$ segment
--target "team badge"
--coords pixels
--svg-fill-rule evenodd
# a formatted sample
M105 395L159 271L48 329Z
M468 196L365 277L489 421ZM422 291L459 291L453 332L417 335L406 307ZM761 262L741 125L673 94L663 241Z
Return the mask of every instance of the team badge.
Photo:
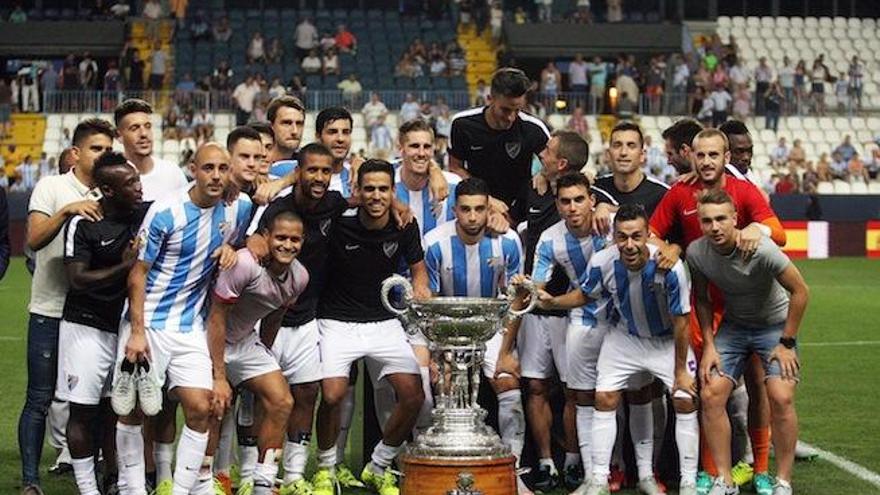
M78 378L76 375L72 375L68 374L67 379L68 389L72 391L76 386L78 383Z
M226 237L230 232L231 228L231 224L227 221L224 221L219 223L218 227L219 233L220 231L221 236Z
M398 248L398 242L384 242L382 248L383 246L383 251L387 258L391 258L396 252Z
M328 218L321 221L319 225L319 229L323 237L324 236L328 236L331 224L331 219Z
M505 265L504 260L502 257L498 256L494 257L491 257L487 259L487 265L492 268L502 267Z
M521 142L517 141L513 142L509 142L505 143L505 150L509 157L512 159L516 158L519 154L521 150Z
M138 233L137 237L140 248L144 248L146 246L148 238L148 234L146 229L141 229Z

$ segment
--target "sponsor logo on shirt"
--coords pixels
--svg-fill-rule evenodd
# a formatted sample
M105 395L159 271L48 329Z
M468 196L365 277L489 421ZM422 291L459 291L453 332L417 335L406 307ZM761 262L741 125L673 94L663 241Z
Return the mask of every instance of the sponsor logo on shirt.
M384 242L383 245L383 251L387 258L391 258L396 252L398 248L398 242Z
M319 225L319 229L322 235L326 237L328 234L330 229L331 223L331 219L328 218L321 221Z
M105 247L108 246L114 242L113 238L109 240L102 240L100 243L101 247Z

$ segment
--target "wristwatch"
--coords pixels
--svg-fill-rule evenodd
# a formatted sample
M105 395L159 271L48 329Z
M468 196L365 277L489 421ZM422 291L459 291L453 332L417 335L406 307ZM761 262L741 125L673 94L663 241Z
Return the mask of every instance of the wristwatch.
M792 349L795 348L797 342L796 337L782 337L779 339L779 343L788 349Z

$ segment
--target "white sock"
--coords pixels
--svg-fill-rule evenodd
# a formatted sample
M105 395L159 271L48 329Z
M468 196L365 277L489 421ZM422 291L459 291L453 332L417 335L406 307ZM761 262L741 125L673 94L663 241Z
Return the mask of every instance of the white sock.
M731 423L732 442L731 459L733 464L736 464L739 460L744 459L751 450L750 440L748 433L748 407L749 401L746 389L744 385L740 385L733 390L730 396L727 406L728 413ZM753 455L751 460L753 463Z
M420 366L420 374L424 397L424 401L418 415L416 424L413 433L413 438L415 438L420 434L427 430L432 425L432 411L434 403L433 398L433 393L431 384L430 369L428 366Z
M205 455L209 436L207 432L201 433L195 431L184 425L177 448L176 457L177 461L173 477L173 495L188 495L197 481Z
M355 390L354 386L350 385L347 390L346 394L339 406L340 412L340 429L336 443L336 458L342 461L345 457L345 451L348 438L349 430L351 426L353 418L355 406Z
M335 446L330 449L326 450L318 450L317 457L317 464L319 468L334 469L337 464L337 449Z
M97 480L95 474L95 466L94 457L91 456L79 459L70 459L73 469L76 482L80 495L100 495L97 484Z
M646 404L629 404L629 426L633 444L639 479L653 478L653 424L652 405L650 402Z
M663 447L665 435L667 419L667 405L665 394L652 400L652 405L654 432L654 441L653 464L657 467Z
M681 484L694 484L696 479L699 449L699 425L696 411L689 413L676 413L675 432L676 442L679 452L679 456L681 479Z
M504 391L497 396L498 404L498 421L501 439L511 450L518 462L523 450L525 433L525 420L521 392L519 389Z
M398 446L389 446L382 439L376 446L373 451L371 458L371 462L372 468L376 474L382 474L385 469L389 467L402 449L402 445Z
M309 441L305 440L300 442L287 441L284 448L283 460L284 476L283 483L288 484L303 478L308 460L309 450Z
M258 461L259 455L258 447L255 445L239 445L239 460L240 474L242 482L253 480L255 467Z
M274 487L276 476L278 471L278 467L274 460L274 456L272 456L272 460L266 459L267 462L258 463L255 469L254 476L254 495L270 495Z
M580 453L576 453L566 452L565 456L564 465L564 471L569 469L570 466L577 466L581 464L581 458Z
M593 406L586 406L576 405L576 420L578 443L581 454L581 459L587 477L592 473L591 441L593 420L595 409Z
M558 474L558 471L552 458L543 458L539 459L539 466L549 466L551 475L552 474Z
M200 467L197 480L189 495L214 495L213 480L213 456L205 456Z
M235 419L235 415L230 413L223 416L218 444L214 457L214 473L229 473L233 460L234 437L236 425Z
M118 487L121 495L143 495L146 491L144 449L144 442L141 425L128 425L117 422L116 429L116 440L118 471Z
M603 485L607 485L607 479L610 473L610 466L611 456L617 434L617 419L616 411L601 411L595 410L593 417L593 426L591 438L592 465L593 479Z
M161 483L162 481L172 479L172 468L174 452L174 443L165 443L153 442L153 452L156 471L157 483Z

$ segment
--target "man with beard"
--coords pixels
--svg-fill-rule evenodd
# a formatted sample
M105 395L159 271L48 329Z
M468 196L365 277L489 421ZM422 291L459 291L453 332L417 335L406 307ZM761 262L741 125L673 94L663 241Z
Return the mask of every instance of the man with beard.
M685 118L676 122L670 127L664 130L662 134L665 145L665 150L669 163L676 171L679 175L683 175L693 170L691 162L692 156L692 144L694 137L704 128L701 124L695 120L689 118Z

